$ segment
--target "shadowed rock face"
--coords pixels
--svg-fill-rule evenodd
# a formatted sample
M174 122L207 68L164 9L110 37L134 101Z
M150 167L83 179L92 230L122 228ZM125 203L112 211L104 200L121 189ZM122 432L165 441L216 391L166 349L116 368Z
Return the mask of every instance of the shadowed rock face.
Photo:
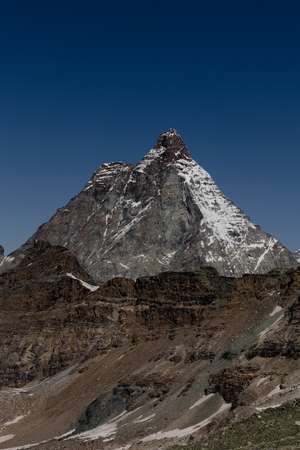
M250 385L252 381L256 376L257 369L250 366L246 367L237 367L227 368L217 373L210 376L209 381L209 388L207 389L207 393L220 393L225 401L232 404L232 407L237 407L241 393Z
M274 268L293 266L296 262L294 256L274 238L265 233L257 226L253 225L245 214L224 196L208 173L193 160L182 138L176 131L172 129L160 135L153 149L136 165L120 163L103 164L94 174L84 189L64 207L58 210L48 223L42 225L35 234L22 249L14 254L15 262L19 260L22 251L36 239L45 241L68 248L76 255L83 268L96 280L102 281L121 276L135 279L142 276L151 275L166 271L196 271L202 266L212 266L221 274L228 276L239 276L245 273L264 273Z
M0 264L3 259L4 257L4 250L3 246L0 245Z
M36 375L43 376L53 374L70 363L73 358L71 349L69 355L62 345L61 337L64 332L64 321L68 322L68 304L80 302L90 290L85 287L83 282L93 290L92 280L83 270L69 250L61 247L53 246L46 242L36 242L25 253L23 258L17 268L0 276L0 303L1 343L0 384L19 385L32 380ZM71 329L71 324L66 323L65 331L71 340L76 338L76 331ZM85 347L83 343L76 342L76 358ZM59 317L60 309L64 309L64 313ZM56 335L55 329L59 329Z
M192 156L185 144L182 138L175 129L171 129L166 132L161 134L158 138L156 145L154 146L154 150L157 150L161 155L161 161L165 163L176 163L178 160L183 159L187 160L192 160ZM164 151L160 150L164 149Z

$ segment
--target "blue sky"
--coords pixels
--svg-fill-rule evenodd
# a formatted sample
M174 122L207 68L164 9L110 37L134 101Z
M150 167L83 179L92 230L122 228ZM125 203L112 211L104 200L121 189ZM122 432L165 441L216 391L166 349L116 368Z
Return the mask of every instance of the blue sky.
M132 162L139 160L152 145L160 132L173 126L181 132L195 159L209 171L227 195L237 203L253 220L292 249L300 248L299 168L300 164L300 20L299 11L282 2L231 2L155 3L114 2L110 8L97 1L12 1L1 4L0 27L0 161L1 174L0 205L1 209L0 242L10 252L22 243L61 206L79 191L93 172L102 162L120 160Z

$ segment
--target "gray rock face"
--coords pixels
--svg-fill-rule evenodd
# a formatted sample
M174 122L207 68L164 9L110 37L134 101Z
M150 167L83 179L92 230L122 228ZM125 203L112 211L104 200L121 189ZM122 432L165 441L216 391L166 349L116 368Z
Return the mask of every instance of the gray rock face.
M294 253L296 254L294 254L296 259L299 264L300 262L300 248L299 250Z
M96 171L84 189L63 208L59 209L49 222L41 226L27 245L35 239L48 241L52 244L64 246L73 251L82 265L93 278L99 281L118 276L134 278L166 271L194 271L203 265L215 267L221 275L237 276L246 273L263 273L275 268L295 265L295 257L274 238L252 223L245 214L224 196L208 173L193 160L182 139L176 131L172 129L161 134L154 148L136 165L117 162L103 165Z
M4 257L4 250L3 246L0 245L0 264L3 259Z

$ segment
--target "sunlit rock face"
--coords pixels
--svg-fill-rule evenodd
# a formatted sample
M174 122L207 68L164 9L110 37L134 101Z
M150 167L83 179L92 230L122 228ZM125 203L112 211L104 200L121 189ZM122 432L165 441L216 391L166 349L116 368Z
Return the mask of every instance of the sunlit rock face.
M183 271L196 270L201 266L213 266L221 275L236 276L246 273L264 273L274 268L291 266L296 263L294 256L274 238L263 231L251 222L248 217L223 194L209 174L194 161L182 138L176 130L172 129L161 134L154 146L139 163L134 165L118 162L102 165L94 174L83 190L64 207L58 210L48 223L41 226L27 245L35 239L45 240L54 245L59 245L69 248L78 258L80 263L95 280L107 280L118 275L135 279L140 276L156 274L165 271Z

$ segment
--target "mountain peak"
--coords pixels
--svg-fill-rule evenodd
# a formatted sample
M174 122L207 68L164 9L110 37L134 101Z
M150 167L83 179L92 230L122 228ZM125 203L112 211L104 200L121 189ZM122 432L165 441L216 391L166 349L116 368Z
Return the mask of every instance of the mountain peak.
M150 150L138 164L134 169L142 173L148 167L153 167L152 163L158 164L165 163L175 163L179 160L187 160L191 161L192 159L191 155L181 136L174 128L170 128L170 129L160 134L155 145Z
M83 191L55 214L49 222L40 227L31 240L46 240L52 244L66 247L78 257L81 264L95 280L103 281L120 276L135 278L165 271L190 271L197 270L203 265L215 267L221 275L239 276L245 273L264 273L279 267L290 267L296 264L295 257L275 239L253 224L246 215L225 196L208 173L193 160L182 138L176 130L170 129L160 134L156 144L137 165L116 163L103 165L95 174Z
M161 148L165 149L164 155L166 159L171 160L177 160L182 158L187 159L191 159L191 155L180 134L179 134L175 128L171 128L166 131L161 133L158 138L156 144L154 148L157 149L161 149Z

